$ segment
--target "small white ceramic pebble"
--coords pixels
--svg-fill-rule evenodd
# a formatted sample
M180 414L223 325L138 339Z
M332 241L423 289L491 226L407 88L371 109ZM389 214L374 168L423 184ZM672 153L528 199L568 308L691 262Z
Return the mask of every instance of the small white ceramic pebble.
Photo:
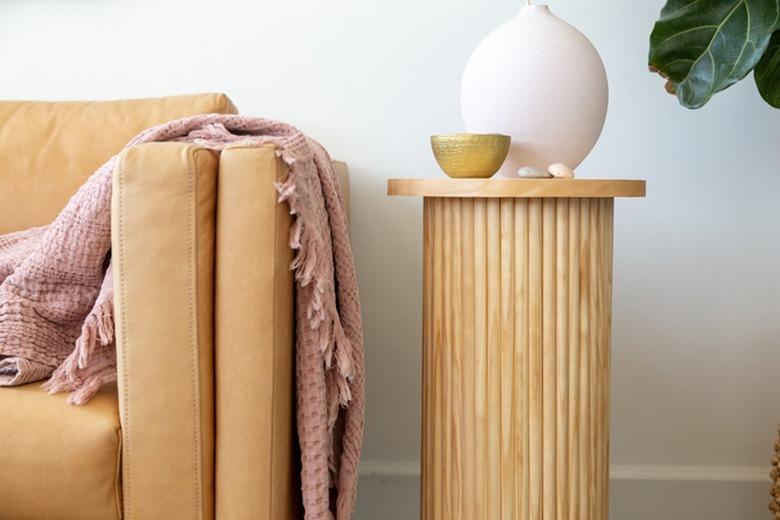
M571 179L575 178L575 174L573 170L566 165L562 163L553 163L548 168L549 173L555 178L567 179Z
M551 174L542 170L528 166L524 166L518 170L518 177L523 178L539 179L540 178L549 178L553 176Z

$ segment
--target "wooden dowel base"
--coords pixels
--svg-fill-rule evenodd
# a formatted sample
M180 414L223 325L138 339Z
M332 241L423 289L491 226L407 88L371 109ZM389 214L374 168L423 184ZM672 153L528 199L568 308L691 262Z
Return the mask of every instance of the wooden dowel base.
M609 395L613 198L426 198L424 210L424 322L422 473L422 518L426 520L606 520L608 513Z

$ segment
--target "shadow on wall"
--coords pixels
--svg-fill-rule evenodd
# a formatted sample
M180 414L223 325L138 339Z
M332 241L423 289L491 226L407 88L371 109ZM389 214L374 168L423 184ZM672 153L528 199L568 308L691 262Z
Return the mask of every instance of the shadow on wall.
M422 308L422 203L416 198L391 198L386 195L386 178L398 175L391 172L380 172L365 165L351 163L350 170L352 195L351 230L362 297L366 351L367 389L367 409L365 441L362 460L386 462L387 454L393 454L393 461L417 460L419 455L420 409L421 312Z

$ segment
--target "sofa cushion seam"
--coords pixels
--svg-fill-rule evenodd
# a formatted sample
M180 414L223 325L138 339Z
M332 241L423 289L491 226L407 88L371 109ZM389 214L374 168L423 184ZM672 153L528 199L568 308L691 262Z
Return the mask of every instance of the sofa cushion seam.
M121 303L121 337L116 340L122 344L122 380L124 411L125 422L122 426L123 455L122 466L122 482L123 504L125 508L125 519L131 518L128 506L131 502L130 453L131 438L130 385L128 374L128 345L126 321L127 310L126 301L125 255L124 228L124 188L123 184L125 172L125 155L121 154L117 161L116 187L117 191L117 218L118 252L117 259L120 282L119 287L119 295Z
M198 251L197 226L198 182L199 165L196 156L199 149L190 148L187 158L188 190L190 198L188 206L189 245L188 250L190 323L191 375L193 406L193 428L195 476L196 483L195 496L195 512L199 520L203 520L202 473L202 448L200 423L201 419L199 372L199 352L198 310L199 306L197 300L197 255Z

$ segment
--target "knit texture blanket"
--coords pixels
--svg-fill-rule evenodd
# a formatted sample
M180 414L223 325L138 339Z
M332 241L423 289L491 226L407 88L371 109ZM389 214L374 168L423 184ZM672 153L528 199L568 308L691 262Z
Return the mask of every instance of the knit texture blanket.
M276 186L280 201L288 204L294 219L288 243L297 252L292 265L296 282L296 326L297 424L302 460L302 492L306 519L351 519L355 501L357 466L361 450L364 415L363 337L358 289L342 194L328 153L317 143L289 125L260 118L234 115L207 114L173 121L141 132L126 147L154 141L181 141L217 151L233 146L275 144L278 156L290 167L287 179ZM116 379L110 225L112 178L116 155L91 176L50 226L0 236L0 386L18 385L51 377L45 384L51 392L69 391L71 403L86 403L102 385Z

